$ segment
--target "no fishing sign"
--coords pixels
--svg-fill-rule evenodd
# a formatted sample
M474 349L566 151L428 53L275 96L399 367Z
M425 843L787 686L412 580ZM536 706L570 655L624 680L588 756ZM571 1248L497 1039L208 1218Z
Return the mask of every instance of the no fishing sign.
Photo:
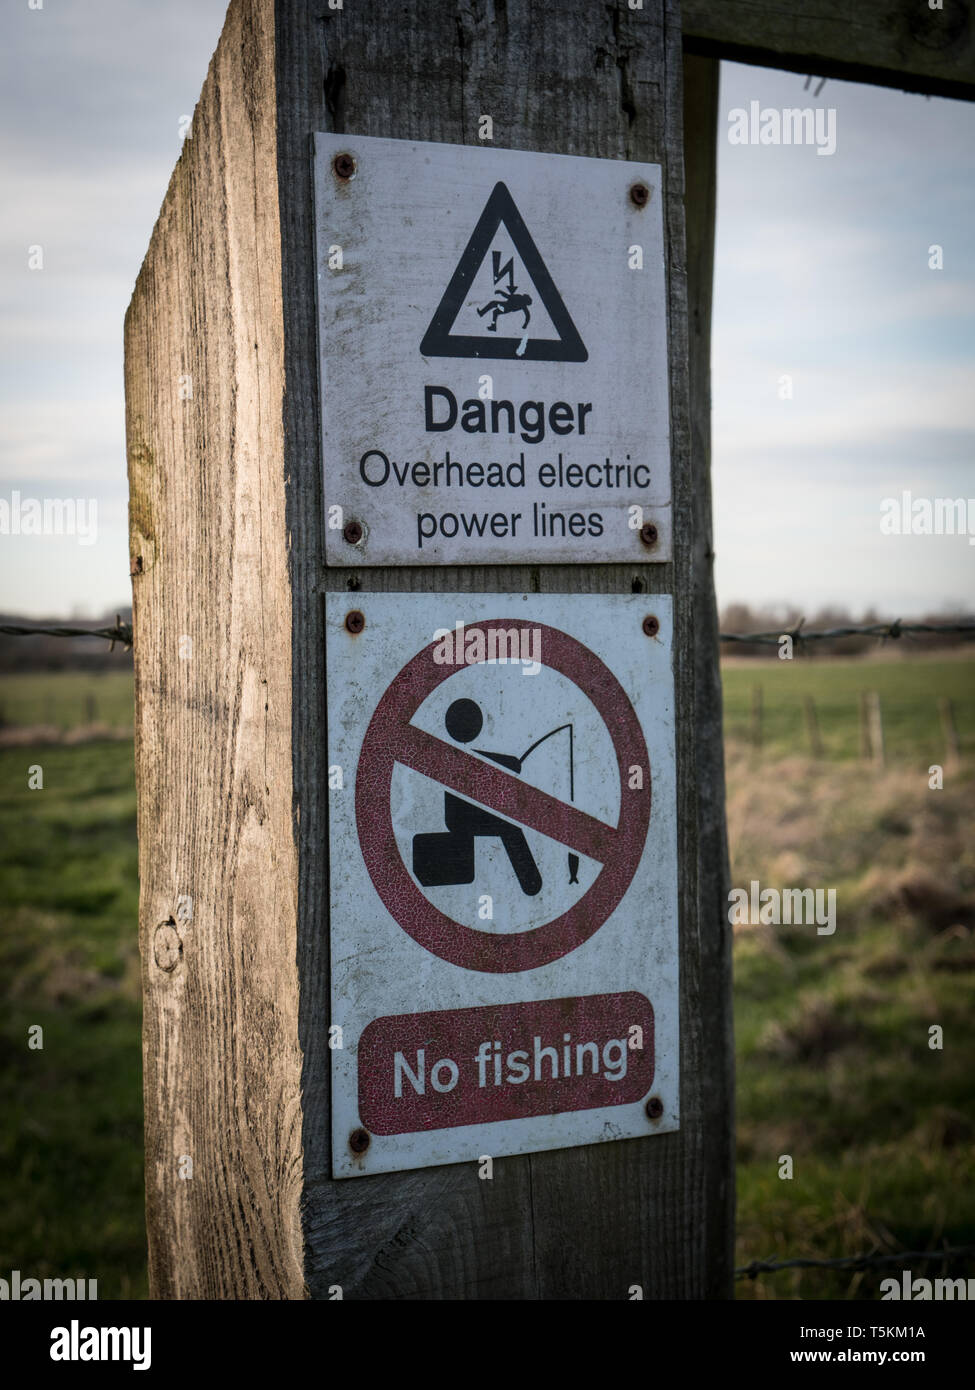
M332 1097L333 1173L344 1177L648 1135L678 1127L678 930L671 598L667 596L376 594L327 595Z

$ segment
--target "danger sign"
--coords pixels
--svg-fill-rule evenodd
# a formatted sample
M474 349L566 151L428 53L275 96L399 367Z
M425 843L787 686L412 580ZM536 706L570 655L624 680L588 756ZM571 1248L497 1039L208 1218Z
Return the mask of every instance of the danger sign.
M654 595L651 627L645 596L328 595L328 622L333 1108L333 1169L342 1176L654 1133L677 1125L677 928L670 599Z
M666 289L663 249L663 192L660 166L633 162L320 133L314 147L326 562L341 566L670 560L672 528Z

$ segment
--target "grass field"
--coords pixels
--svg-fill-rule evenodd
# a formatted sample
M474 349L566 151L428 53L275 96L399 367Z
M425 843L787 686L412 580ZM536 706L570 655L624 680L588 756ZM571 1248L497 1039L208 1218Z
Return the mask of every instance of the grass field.
M137 935L138 882L132 747L128 742L94 742L70 747L0 749L0 869L5 909L0 920L0 971L4 997L0 1026L0 1158L4 1175L4 1198L0 1206L0 1270L20 1269L24 1275L97 1278L100 1298L137 1297L146 1293L142 1160L141 1021ZM28 790L28 766L41 767L44 789ZM43 1028L43 1050L28 1047L29 1028Z
M951 699L963 754L975 760L975 663L963 657L911 658L866 661L860 658L819 660L803 655L791 661L739 659L722 667L726 737L731 741L750 740L753 690L762 689L762 753L773 758L812 752L804 708L805 697L813 699L826 758L851 759L858 757L860 692L876 691L880 697L888 761L893 765L927 766L944 761L944 740L939 722L938 697Z
M726 667L729 826L733 883L836 888L838 929L828 938L809 928L744 927L735 934L739 1264L755 1258L817 1257L975 1242L975 816L975 660L910 661L761 663ZM0 974L5 999L0 1028L0 1144L5 1182L0 1214L0 1274L98 1278L100 1298L144 1296L146 1289L142 1211L141 1076L135 813L131 744L95 740L73 746L0 747L0 866L6 909L0 920ZM0 692L8 722L76 724L89 682L99 694L99 721L131 725L131 679L51 675L4 680ZM739 1297L877 1298L880 1275L802 1270L739 1283ZM887 723L889 763L885 774L856 761L858 690L879 690ZM952 697L965 754L965 775L947 774L943 791L928 788L927 765L941 759L936 696ZM803 754L802 698L813 694L830 758L814 762ZM765 740L761 753L745 743L753 684L763 684ZM28 1048L29 1028L43 1027L43 1051ZM43 769L43 790L27 789L32 764ZM943 1027L944 1049L930 1050L928 1029ZM778 1177L784 1154L793 1158L794 1178ZM49 700L56 717L37 712Z
M133 723L133 680L131 671L114 671L101 674L75 672L29 673L0 677L0 725L47 725L69 730L81 724L101 723L114 728L131 728Z
M855 763L814 763L803 757L756 762L752 749L731 743L727 752L732 884L836 889L836 931L820 937L813 926L744 926L737 929L734 958L738 1143L738 1264L758 1259L817 1258L975 1243L975 843L971 831L975 801L975 778L948 777L942 791L929 788L926 769L899 768L880 775ZM813 1270L782 1272L739 1284L738 1297L877 1298L883 1270L856 1274ZM915 1269L915 1274L975 1276L975 1261L966 1268ZM928 1046L931 1025L943 1028L943 1049ZM783 1154L793 1157L794 1178L778 1176Z

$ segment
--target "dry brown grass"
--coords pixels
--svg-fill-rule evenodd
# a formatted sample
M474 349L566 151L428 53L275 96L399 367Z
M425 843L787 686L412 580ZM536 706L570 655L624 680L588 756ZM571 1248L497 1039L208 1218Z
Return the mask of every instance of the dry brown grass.
M728 819L733 885L746 887L753 878L766 886L836 887L839 909L849 915L918 920L932 932L975 925L975 779L969 774L946 774L943 790L930 789L926 771L896 767L880 774L862 763L816 761L799 755L773 762L759 761L748 746L730 744L727 751Z

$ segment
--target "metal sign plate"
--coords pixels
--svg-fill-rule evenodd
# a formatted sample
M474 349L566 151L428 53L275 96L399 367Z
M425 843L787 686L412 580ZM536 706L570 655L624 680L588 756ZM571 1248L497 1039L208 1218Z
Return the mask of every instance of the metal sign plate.
M670 596L327 594L330 828L332 1119L333 1173L345 1177L646 1135L678 1127L678 951L674 726ZM653 636L643 626L651 614L660 626Z
M672 556L666 310L660 167L652 164L318 133L315 138L317 268L327 564L334 565L639 562Z

